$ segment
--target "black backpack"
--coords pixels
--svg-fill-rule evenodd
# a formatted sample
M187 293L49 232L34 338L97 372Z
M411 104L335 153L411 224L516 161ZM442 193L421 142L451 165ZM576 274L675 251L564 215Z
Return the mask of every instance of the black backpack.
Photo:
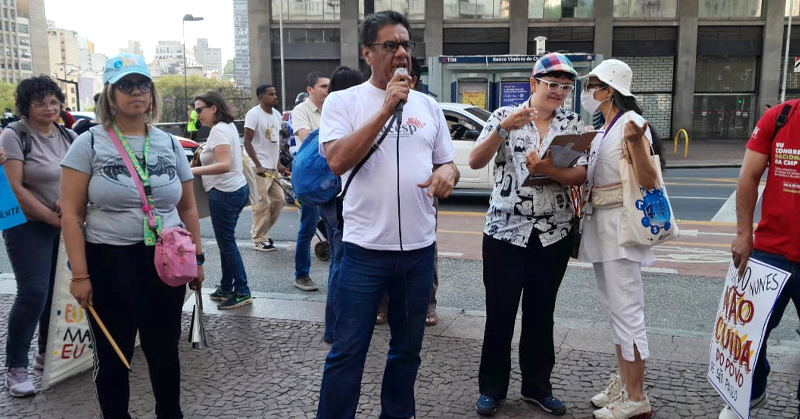
M6 126L16 132L23 155L23 161L25 161L31 150L30 131L28 125L23 121L16 121ZM73 138L67 131L65 127L59 124L54 122L55 127L60 133L67 140L69 144L72 144Z

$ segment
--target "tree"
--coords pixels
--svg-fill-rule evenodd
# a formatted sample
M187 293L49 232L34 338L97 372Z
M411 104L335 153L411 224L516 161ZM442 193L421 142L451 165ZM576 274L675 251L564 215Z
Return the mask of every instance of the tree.
M12 83L0 82L0 113L4 112L6 108L10 108L16 115L15 102L15 92L17 87L17 83Z
M187 118L187 105L193 102L193 98L204 91L209 89L218 90L233 108L235 118L241 119L250 107L250 98L248 92L226 81L222 81L197 75L189 75L185 81L189 97L185 97L184 88L184 77L180 75L169 75L160 77L154 80L158 92L162 100L162 122L184 122Z

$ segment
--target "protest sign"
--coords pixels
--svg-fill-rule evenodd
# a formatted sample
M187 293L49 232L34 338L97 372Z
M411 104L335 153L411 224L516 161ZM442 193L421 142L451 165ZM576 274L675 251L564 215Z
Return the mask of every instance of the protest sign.
M48 331L47 348L45 354L45 365L42 381L42 387L46 389L57 383L91 368L93 359L93 343L89 329L88 313L83 310L69 291L71 275L64 244L62 239L59 245L51 308L50 322Z
M17 200L9 184L4 168L0 165L0 230L4 230L26 222L26 220Z
M753 373L774 303L789 277L789 273L766 264L750 257L744 276L738 277L738 270L731 261L720 301L709 351L708 380L737 414L743 418L749 418Z

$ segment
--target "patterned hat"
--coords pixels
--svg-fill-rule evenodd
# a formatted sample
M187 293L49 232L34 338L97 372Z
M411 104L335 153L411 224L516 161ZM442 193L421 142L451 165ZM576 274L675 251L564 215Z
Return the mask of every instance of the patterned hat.
M532 75L533 77L547 73L559 71L569 73L577 77L578 75L571 62L567 57L559 53L549 53L540 57L533 67Z

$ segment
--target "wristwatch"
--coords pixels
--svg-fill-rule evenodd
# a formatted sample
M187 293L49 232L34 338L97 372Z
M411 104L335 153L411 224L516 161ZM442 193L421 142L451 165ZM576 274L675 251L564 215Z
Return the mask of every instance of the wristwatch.
M204 253L198 253L200 254L196 254L197 266L201 266L204 264L205 260L205 258Z
M508 138L509 132L504 129L501 125L502 124L498 124L497 131L498 131L498 135L504 140Z

